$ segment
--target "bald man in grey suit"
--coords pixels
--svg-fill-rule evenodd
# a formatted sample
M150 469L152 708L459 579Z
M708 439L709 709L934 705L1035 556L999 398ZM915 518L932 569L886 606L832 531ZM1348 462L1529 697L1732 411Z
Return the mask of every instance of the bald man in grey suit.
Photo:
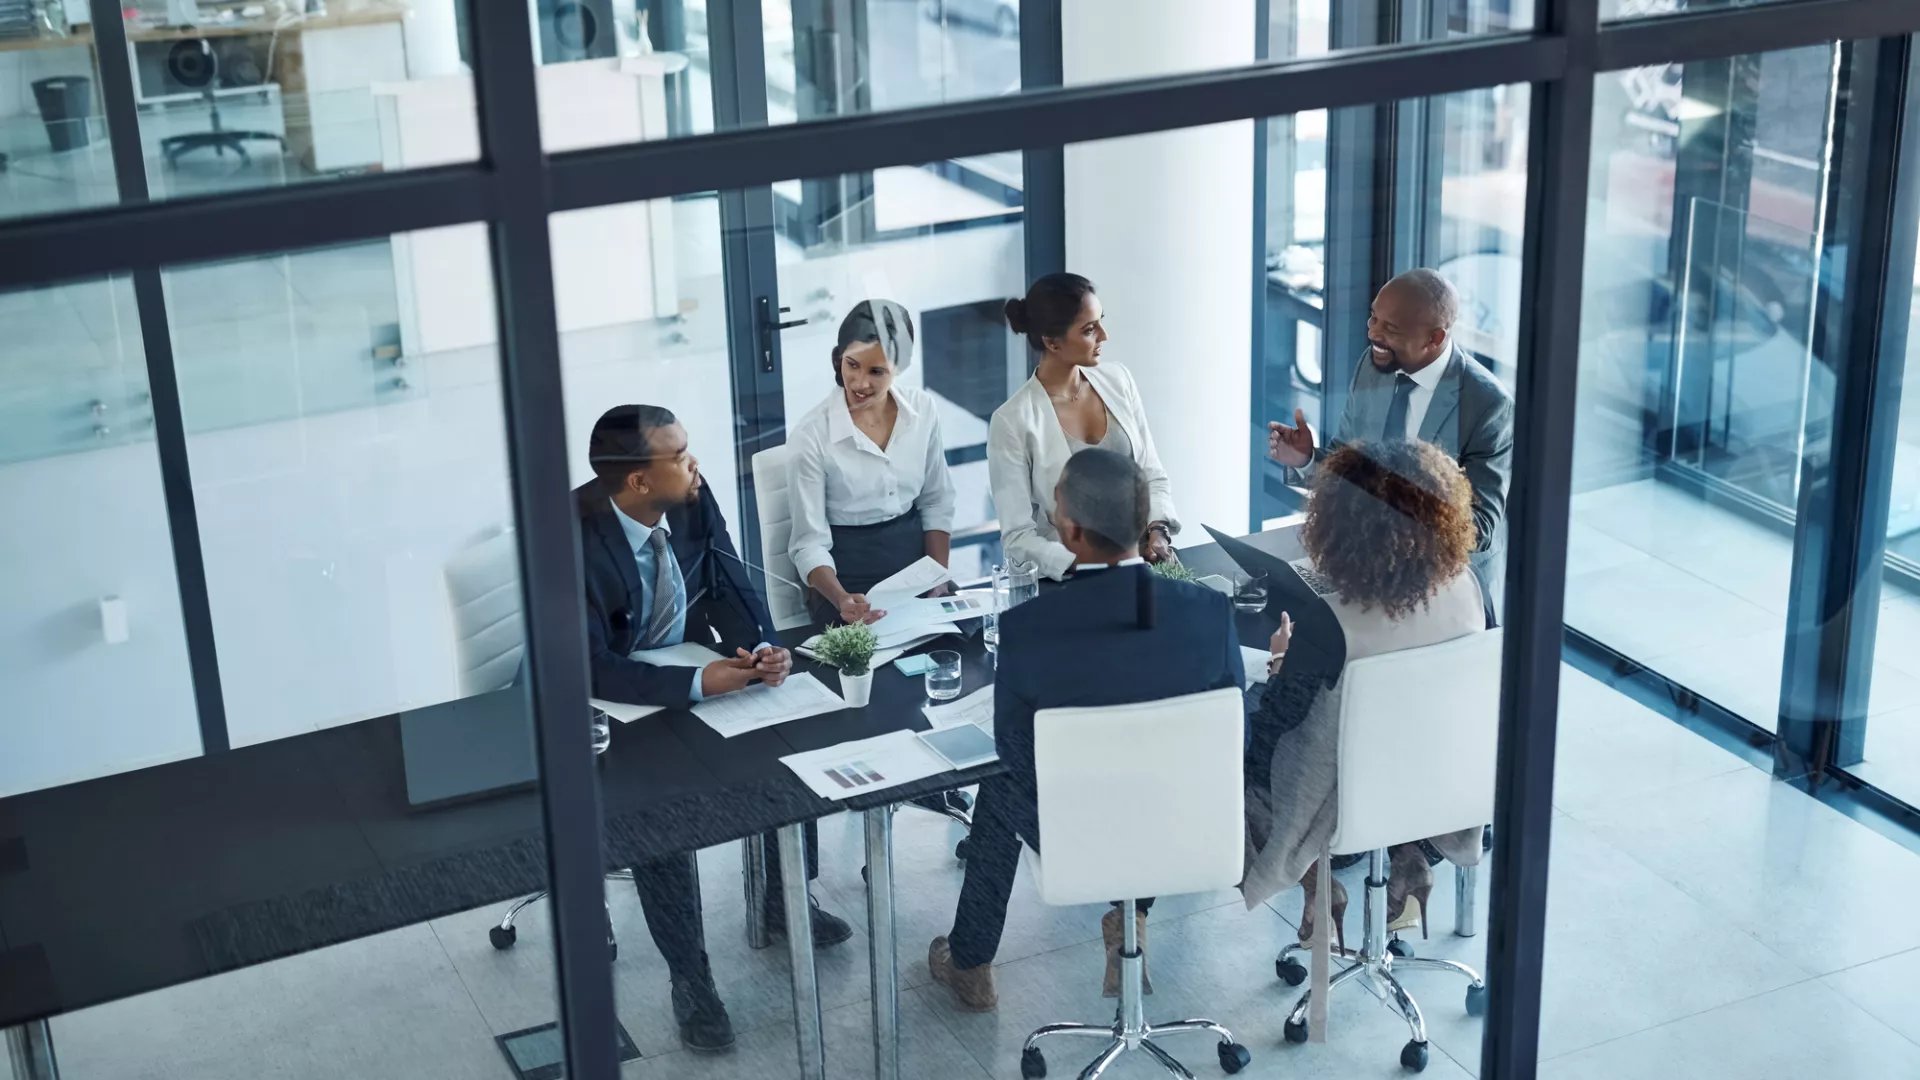
M1332 445L1367 439L1418 439L1438 445L1454 456L1463 468L1472 489L1477 538L1470 565L1481 586L1490 627L1498 622L1504 585L1505 509L1513 446L1513 401L1507 390L1485 366L1453 341L1450 332L1459 312L1458 294L1450 282L1433 270L1421 268L1396 276L1377 293L1368 322L1369 347L1357 367ZM1302 412L1297 409L1293 424L1269 423L1269 456L1288 468L1288 481L1303 484L1330 448L1319 446Z

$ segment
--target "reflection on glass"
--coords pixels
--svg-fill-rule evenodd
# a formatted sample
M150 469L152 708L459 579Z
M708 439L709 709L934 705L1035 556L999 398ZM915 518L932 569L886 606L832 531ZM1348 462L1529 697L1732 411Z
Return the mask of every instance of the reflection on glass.
M1796 489L1806 448L1827 438L1834 377L1813 333L1813 316L1838 267L1817 273L1822 190L1827 181L1835 48L1816 48L1619 72L1601 78L1596 104L1593 215L1589 227L1567 612L1567 624L1765 727L1776 724Z
M155 198L192 196L468 160L477 156L477 136L464 24L466 0L335 0L320 4L283 1L202 9L197 5L145 0L124 7L132 80L150 191ZM89 151L107 161L106 141L96 139Z
M994 179L999 160L975 159L776 184L776 216L797 224L780 232L776 248L782 304L793 309L786 317L806 324L782 331L784 405L789 425L814 409L837 389L831 357L840 321L863 298L893 299L906 306L920 334L916 361L898 377L902 386L924 389L933 395L956 493L952 569L961 581L983 576L999 543L984 461L989 417L1028 375L1024 344L1008 331L1002 311L1006 299L1024 293L1024 247L1018 155L1011 155L1014 172L1005 183ZM808 207L819 215L817 228L806 228Z
M1695 12L1772 3L1791 3L1797 0L1600 0L1599 7L1602 20L1620 20L1656 17L1688 12Z
M0 39L0 135L0 218L57 213L113 203L118 199L91 37L86 26L69 24L60 5L50 5L47 21L27 33Z
M201 742L156 449L146 364L128 280L114 277L0 293L0 411L0 491L10 518L0 557L0 664L4 668L9 722L0 725L0 797L197 756Z

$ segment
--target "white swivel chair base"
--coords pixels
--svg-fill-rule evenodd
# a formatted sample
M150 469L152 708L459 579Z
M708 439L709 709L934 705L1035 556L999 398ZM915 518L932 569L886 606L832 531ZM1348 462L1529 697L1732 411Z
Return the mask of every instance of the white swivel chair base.
M1020 1069L1024 1080L1039 1080L1047 1075L1046 1062L1037 1044L1043 1039L1058 1036L1107 1038L1109 1044L1079 1074L1080 1080L1097 1080L1122 1054L1135 1049L1145 1050L1168 1074L1182 1080L1195 1080L1193 1073L1153 1041L1171 1034L1208 1031L1218 1036L1217 1053L1222 1070L1234 1075L1250 1064L1250 1051L1235 1041L1229 1029L1210 1019L1190 1019L1152 1026L1145 1022L1143 1004L1144 955L1137 942L1136 903L1126 900L1122 916L1120 1003L1114 1023L1109 1026L1073 1023L1050 1024L1035 1030L1024 1042Z
M514 924L516 918L526 908L548 896L547 890L541 890L520 899L513 904L499 923L489 928L489 941L496 950L512 949L517 940L517 929ZM605 876L606 881L632 881L632 874L630 870L608 872ZM617 958L617 943L612 930L609 908L608 933L608 947L612 958Z
M1486 985L1481 975L1469 966L1454 961L1415 957L1410 947L1397 938L1387 941L1385 896L1388 859L1385 849L1369 853L1369 870L1364 900L1364 935L1360 951L1330 946L1332 957L1352 961L1351 965L1335 973L1329 981L1329 992L1363 975L1393 1001L1410 1026L1411 1038L1401 1051L1401 1066L1415 1072L1425 1070L1429 1054L1425 1025L1419 1006L1394 975L1395 968L1455 971L1469 980L1464 1006L1470 1016L1484 1016L1486 1009ZM1303 993L1285 1021L1284 1035L1288 1042L1301 1043L1308 1040L1308 1016L1312 990ZM1306 968L1293 956L1311 951L1303 942L1286 946L1277 961L1278 974L1289 983L1297 986L1307 978Z

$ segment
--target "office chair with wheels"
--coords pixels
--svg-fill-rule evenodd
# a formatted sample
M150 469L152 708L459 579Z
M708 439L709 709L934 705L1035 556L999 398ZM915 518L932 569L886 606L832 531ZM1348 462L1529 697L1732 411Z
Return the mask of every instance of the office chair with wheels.
M462 698L500 690L512 684L520 668L525 646L521 583L515 534L511 528L502 528L451 558L442 572L454 631L458 686ZM495 949L510 949L517 940L515 920L522 910L547 896L544 888L513 903L499 923L489 928L489 940ZM630 870L607 873L607 880L632 880ZM608 945L611 953L617 957L617 946L609 918Z
M1020 1073L1029 1080L1048 1075L1040 1042L1062 1036L1106 1038L1106 1047L1079 1076L1096 1078L1126 1051L1143 1049L1170 1075L1192 1080L1192 1074L1157 1043L1171 1034L1209 1032L1217 1036L1216 1054L1223 1071L1237 1074L1250 1063L1250 1053L1217 1021L1200 1018L1150 1025L1144 1017L1144 952L1137 939L1135 898L1211 891L1236 886L1244 873L1243 701L1237 687L1121 706L1043 709L1034 716L1039 829L1045 852L1026 851L1043 901L1052 905L1078 905L1123 897L1120 1004L1113 1024L1055 1023L1036 1029L1024 1042Z
M220 156L231 150L240 158L242 165L250 164L251 158L245 148L247 141L275 142L283 155L286 150L285 137L273 133L223 128L216 93L219 83L221 63L218 51L204 37L177 42L169 51L166 62L170 75L182 85L201 89L209 114L210 130L169 136L160 141L169 167L174 167L182 156L198 149L211 148Z
M1469 980L1464 1006L1469 1016L1485 1015L1485 979L1471 967L1454 961L1416 957L1404 941L1386 939L1386 894L1389 846L1485 824L1493 810L1503 633L1495 629L1424 647L1351 660L1340 678L1337 823L1327 849L1333 853L1362 853L1370 861L1364 901L1364 937L1359 951L1330 946L1330 957L1351 962L1328 981L1327 991L1361 978L1384 991L1410 1026L1411 1038L1401 1051L1401 1065L1418 1073L1430 1057L1421 1008L1394 975L1396 969L1449 970ZM1308 1040L1313 990L1302 994L1284 1024L1285 1039L1297 1043ZM1279 976L1294 986L1306 980L1307 970L1293 957L1311 948L1293 943L1276 960ZM1455 930L1464 922L1470 937L1471 904L1463 904ZM1455 881L1464 892L1473 886L1464 868Z

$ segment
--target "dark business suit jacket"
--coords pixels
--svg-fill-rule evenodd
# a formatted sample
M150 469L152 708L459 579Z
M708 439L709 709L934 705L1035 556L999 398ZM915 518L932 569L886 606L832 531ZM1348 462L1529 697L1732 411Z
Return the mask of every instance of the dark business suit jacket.
M1503 592L1506 540L1505 516L1514 442L1512 397L1495 375L1456 343L1441 362L1446 366L1418 430L1418 438L1437 445L1455 457L1467 476L1472 492L1476 541L1469 563L1479 582L1491 626L1500 611ZM1394 393L1395 373L1378 371L1364 352L1357 362L1344 409L1329 446L1381 438ZM1315 453L1316 462L1331 451L1324 447Z
M1076 573L1060 588L1052 589L1002 615L995 689L995 733L1000 759L1010 769L1001 786L1006 797L994 801L1018 835L1037 841L1037 791L1034 760L1034 716L1039 709L1137 703L1243 684L1243 669L1231 605L1224 595L1203 587L1162 578L1140 565ZM1152 593L1153 624L1140 627L1140 588L1143 580Z
M580 521L592 695L614 702L688 708L694 667L657 667L629 659L644 633L649 612L641 609L642 590L634 555L608 496L596 479L573 491ZM723 514L711 490L703 486L696 503L667 512L671 549L685 579L689 604L685 640L715 646L725 654L772 640L772 622L756 584L735 551Z

